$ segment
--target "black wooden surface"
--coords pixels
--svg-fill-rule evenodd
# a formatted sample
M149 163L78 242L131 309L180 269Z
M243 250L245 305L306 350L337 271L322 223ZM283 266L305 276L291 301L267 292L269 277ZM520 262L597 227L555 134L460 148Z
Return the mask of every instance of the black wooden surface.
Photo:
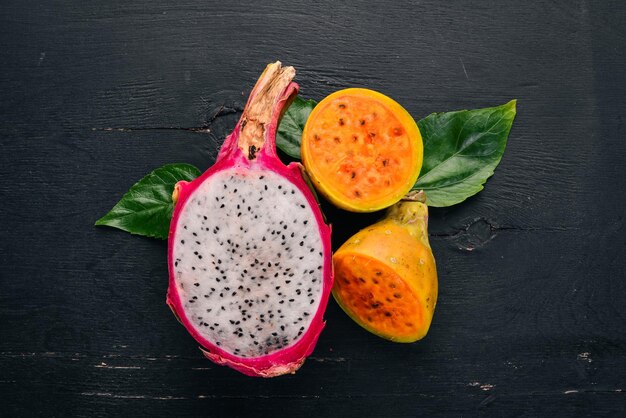
M622 1L427 1L403 2L275 1L262 6L255 2L127 1L49 1L3 0L0 17L0 220L0 415L5 416L363 416L410 417L422 415L569 416L625 414L626 410L626 291L624 222L626 79L626 4ZM224 135L231 130L253 83L266 64L277 59L296 67L303 97L318 99L341 87L364 86L384 92L403 104L417 120L431 112L498 105L517 97L518 113L502 163L481 193L456 207L431 211L431 240L439 267L440 297L431 331L424 341L409 345L388 343L361 330L331 300L326 315L328 324L313 355L296 375L267 380L249 378L206 361L164 303L167 281L165 243L92 226L138 178L168 162L189 162L203 169L211 165ZM335 244L372 218L335 212Z

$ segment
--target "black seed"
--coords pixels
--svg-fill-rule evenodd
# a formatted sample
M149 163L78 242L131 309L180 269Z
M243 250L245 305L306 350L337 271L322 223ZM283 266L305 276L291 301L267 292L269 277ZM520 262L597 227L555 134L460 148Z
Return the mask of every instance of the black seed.
M184 245L185 241L183 240L179 241L182 242L180 243Z
M196 282L195 284L194 282L194 286L198 287L199 285L200 284Z

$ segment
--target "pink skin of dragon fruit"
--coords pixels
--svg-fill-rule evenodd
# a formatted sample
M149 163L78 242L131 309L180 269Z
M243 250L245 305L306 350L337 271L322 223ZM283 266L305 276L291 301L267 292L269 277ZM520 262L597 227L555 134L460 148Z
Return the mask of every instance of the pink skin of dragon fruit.
M297 92L299 86L292 81L296 71L291 67L284 67L278 62L268 66L252 91L240 120L221 148L215 164L194 181L177 183L174 193L175 206L168 241L169 284L167 302L178 319L201 346L206 357L218 364L228 366L250 376L271 377L295 372L312 352L325 323L323 317L333 282L330 235L330 226L326 225L316 200L303 178L300 164L294 162L285 167L276 154L275 137L280 116Z

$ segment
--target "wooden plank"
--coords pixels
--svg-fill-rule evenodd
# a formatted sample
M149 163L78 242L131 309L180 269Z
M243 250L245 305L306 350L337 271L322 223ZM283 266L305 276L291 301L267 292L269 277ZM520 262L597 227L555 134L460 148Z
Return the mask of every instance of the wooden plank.
M0 416L89 416L144 415L276 416L277 411L287 415L360 416L473 415L618 415L626 412L626 290L623 192L626 181L621 169L626 156L624 117L626 110L626 9L622 2L475 2L365 2L361 4L278 2L260 7L253 2L52 2L4 1L0 18L0 195L2 199L0 252L2 288L0 295ZM483 192L456 207L430 211L431 240L439 267L440 297L432 328L426 340L413 345L391 344L362 331L330 301L326 328L312 357L296 375L265 381L246 377L206 361L164 303L167 280L165 243L92 226L134 182L155 168L170 162L189 162L204 170L214 161L220 143L235 124L251 86L266 63L276 59L297 67L302 96L318 99L343 86L365 86L390 94L419 119L431 112L496 105L517 97L518 114L503 161ZM334 225L334 247L379 216L349 214L323 206Z

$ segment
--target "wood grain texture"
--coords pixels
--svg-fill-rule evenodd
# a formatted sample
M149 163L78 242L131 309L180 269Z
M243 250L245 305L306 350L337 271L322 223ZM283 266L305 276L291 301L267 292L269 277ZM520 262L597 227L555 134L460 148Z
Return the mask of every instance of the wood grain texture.
M261 6L253 2L5 1L0 7L0 198L0 254L2 286L0 293L0 416L277 416L369 416L412 417L422 415L569 416L620 416L626 412L626 296L623 162L626 158L626 8L621 1L451 2L277 2ZM394 97L417 119L432 112L498 105L517 97L518 113L502 163L480 194L453 208L431 210L431 240L439 267L440 297L431 331L423 342L407 345L389 343L360 330L331 300L326 316L328 324L313 355L296 375L270 380L251 379L206 361L164 303L167 281L165 243L92 226L134 182L156 167L173 162L188 162L204 170L214 161L219 145L239 116L248 93L264 64L277 59L296 67L302 96L318 100L338 88L363 85ZM334 246L378 216L349 214L324 206L334 223Z

